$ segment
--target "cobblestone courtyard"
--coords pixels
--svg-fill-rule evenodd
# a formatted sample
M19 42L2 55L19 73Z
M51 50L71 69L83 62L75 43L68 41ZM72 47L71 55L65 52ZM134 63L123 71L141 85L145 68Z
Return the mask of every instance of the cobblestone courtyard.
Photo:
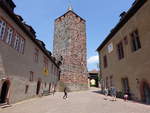
M53 97L52 95L40 98L39 97L35 98L25 101L12 105L12 107L1 109L0 107L0 113L150 113L150 106L133 102L124 102L123 100L117 99L117 101L116 102L110 101L111 99L110 97L108 100L104 100L104 96L97 93L95 93L99 90L95 89L92 89L92 90L80 92L77 92L69 93L69 97L66 101L62 99L63 93L59 93L57 92Z

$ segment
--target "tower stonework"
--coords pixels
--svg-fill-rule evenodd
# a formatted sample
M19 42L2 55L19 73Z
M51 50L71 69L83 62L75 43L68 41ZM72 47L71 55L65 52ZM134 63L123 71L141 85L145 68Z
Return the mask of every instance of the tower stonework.
M85 20L80 17L74 12L72 10L68 10L65 14L56 19L55 22L53 48L53 53L57 60L58 58L58 60L62 59L61 72L60 77L60 81L64 83L65 86L69 88L69 90L73 91L78 90L83 90L88 88L87 70L86 49L86 29Z

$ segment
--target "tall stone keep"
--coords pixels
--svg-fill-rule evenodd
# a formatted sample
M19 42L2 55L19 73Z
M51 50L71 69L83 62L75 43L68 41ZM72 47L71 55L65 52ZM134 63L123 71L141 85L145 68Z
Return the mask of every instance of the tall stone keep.
M63 15L59 17L55 20L54 36L53 45L53 53L57 60L62 60L61 70L60 79L61 83L67 87L72 91L78 90L82 90L87 89L88 85L87 72L87 61L86 56L87 58L86 39L86 29L85 20L78 16L70 7L67 12Z

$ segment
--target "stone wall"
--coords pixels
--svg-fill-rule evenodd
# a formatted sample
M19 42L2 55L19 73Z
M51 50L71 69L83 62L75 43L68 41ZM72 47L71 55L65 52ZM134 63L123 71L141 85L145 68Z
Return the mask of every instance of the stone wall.
M68 11L67 13L55 20L55 27L53 49L54 56L58 59L59 59L61 55L63 58L61 69L61 81L63 81L70 89L71 90L78 90L82 89L82 84L86 86L87 84L87 73L86 48L86 27L85 22L82 18L77 15L72 11Z

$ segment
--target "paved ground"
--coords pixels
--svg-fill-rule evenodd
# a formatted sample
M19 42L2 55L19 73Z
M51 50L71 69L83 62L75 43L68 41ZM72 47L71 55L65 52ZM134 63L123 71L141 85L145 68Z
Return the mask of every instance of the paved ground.
M69 97L66 101L62 99L63 93L56 93L53 97L52 95L40 98L36 98L21 102L16 104L11 107L3 109L0 109L0 113L150 113L150 106L142 104L131 102L125 102L122 100L118 99L118 100L114 102L109 98L108 100L104 100L104 96L97 93L94 91L97 91L97 89L93 89L89 91L77 92L69 93Z

